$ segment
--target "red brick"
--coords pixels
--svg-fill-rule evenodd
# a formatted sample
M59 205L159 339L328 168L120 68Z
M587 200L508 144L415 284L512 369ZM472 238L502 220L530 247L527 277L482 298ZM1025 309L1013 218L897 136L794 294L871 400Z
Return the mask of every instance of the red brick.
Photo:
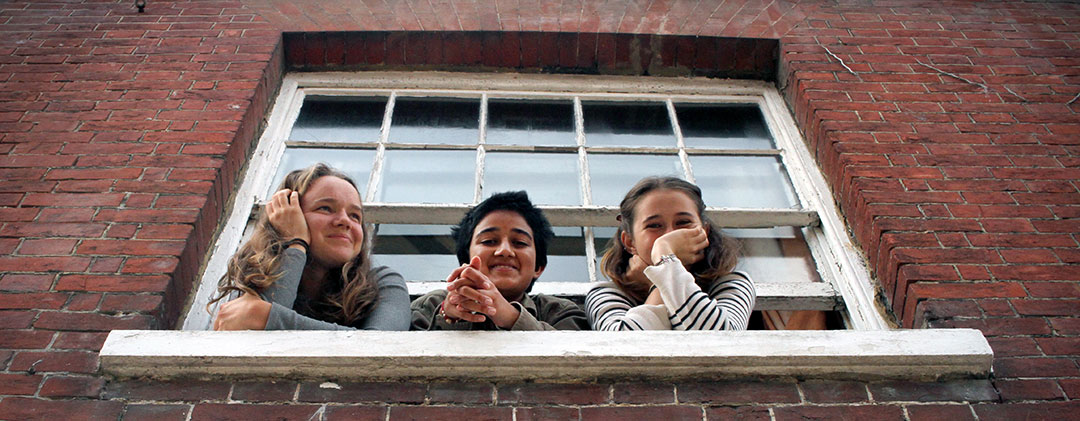
M779 407L774 409L775 420L779 421L788 420L822 419L862 419L885 420L905 420L903 410L900 406L884 405L866 405L862 406L842 406L838 407L800 406Z
M34 311L0 311L0 329L26 329L30 328L32 322L38 313Z
M59 309L67 300L70 294L48 293L24 293L20 294L6 294L0 295L0 309Z
M906 407L910 421L926 421L947 419L953 421L976 420L972 411L971 406L964 404L956 405L909 405Z
M569 405L573 404L582 405L607 403L609 394L609 386L600 384L573 384L551 383L524 383L518 384L499 385L497 394L499 404L560 404Z
M4 418L17 419L46 419L85 420L118 419L123 408L123 403L115 401L85 400L56 401L17 397L8 397L0 401L0 414L4 414Z
M1001 396L1004 401L1057 400L1065 398L1056 381L1052 380L1000 380L995 382L995 385L1000 392Z
M127 258L122 269L123 273L168 273L173 272L180 260L171 257L159 258L132 258Z
M1043 376L1047 373L1054 373L1055 376L1076 376L1080 375L1080 369L1077 368L1073 360L1068 358L1029 358L996 358L993 364L996 377L1000 379L1010 378L1025 377L1029 378Z
M321 406L313 405L262 405L240 404L199 403L195 405L191 413L191 419L208 420L269 419L316 419Z
M105 230L106 225L98 223L89 223L85 224L75 223L7 223L0 231L0 236L31 237L96 237L101 235Z
M50 352L21 352L15 355L10 365L9 370L30 372L31 368L36 372L96 373L98 367L98 357L96 353L76 351L52 351Z
M706 407L705 418L708 420L728 420L733 419L753 421L755 420L766 421L773 421L768 407L754 407L748 406L736 407L723 406L719 407Z
M89 313L43 312L35 323L34 328L71 331L105 331L121 329L149 329L154 322L149 316L132 314L116 315L117 316Z
M505 407L444 407L422 406L391 406L389 410L389 420L414 420L437 419L465 419L481 421L493 421L513 419L513 408Z
M137 234L137 239L175 239L177 240L186 239L192 230L192 226L184 224L141 224Z
M127 295L107 294L99 307L101 311L110 313L117 312L136 312L156 314L162 304L163 300L162 295Z
M48 397L82 397L95 398L99 396L105 382L103 378L89 377L52 376L46 379L39 392L39 396Z
M77 253L81 254L96 255L137 255L141 256L150 255L179 255L183 248L184 244L177 241L122 240L84 240L77 249Z
M74 349L96 351L100 350L107 336L107 333L79 332L61 332L51 346L53 349Z
M1074 401L1046 403L1019 403L994 405L982 404L973 406L976 414L981 419L994 419L1009 420L1030 419L1057 420L1072 419L1080 408L1080 402Z
M698 406L668 405L661 406L602 407L581 407L581 419L598 420L654 419L659 420L700 420L702 416L702 408Z
M958 380L938 383L894 381L868 384L868 388L875 401L881 402L896 401L913 401L924 402L947 401L966 401L970 402L989 401L998 399L997 393L991 383L987 380Z
M674 384L668 383L618 383L613 386L613 401L616 403L650 404L675 403L675 391Z
M387 418L388 407L382 406L332 406L327 408L324 419L328 420L382 420Z
M1037 346L1033 338L1021 337L991 337L986 339L993 350L995 357L1026 356L1044 355Z
M101 300L101 294L91 294L77 293L71 295L71 297L63 308L64 309L70 311L89 311L97 309L98 305Z
M71 253L74 248L77 241L72 239L28 239L23 241L22 245L20 246L18 254L25 255L66 255Z
M0 373L0 394L5 395L33 395L37 390L43 378L41 375L33 375L22 373Z
M149 421L168 420L185 421L189 419L188 417L191 407L187 405L149 404L128 404L124 411L123 420L128 421L138 421L145 420Z
M46 291L50 289L56 276L50 274L46 275L38 274L18 274L8 273L0 276L0 290L9 291Z
M548 406L544 407L515 407L514 418L519 421L547 420L556 421L564 420L568 421L581 419L581 412L578 408L568 407L555 407Z
M162 292L170 281L170 277L162 275L152 276L112 275L108 276L88 275L62 275L56 286L57 291L111 291L134 292Z

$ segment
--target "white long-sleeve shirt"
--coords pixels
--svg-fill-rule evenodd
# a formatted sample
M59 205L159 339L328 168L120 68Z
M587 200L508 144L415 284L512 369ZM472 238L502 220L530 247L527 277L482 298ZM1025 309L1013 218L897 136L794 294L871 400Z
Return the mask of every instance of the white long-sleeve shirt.
M756 298L756 290L748 275L741 272L733 272L710 283L704 292L696 283L693 276L680 264L675 262L645 268L644 273L657 287L663 300L664 305L649 305L635 300L610 281L599 282L593 285L586 298L586 311L593 330L745 330Z

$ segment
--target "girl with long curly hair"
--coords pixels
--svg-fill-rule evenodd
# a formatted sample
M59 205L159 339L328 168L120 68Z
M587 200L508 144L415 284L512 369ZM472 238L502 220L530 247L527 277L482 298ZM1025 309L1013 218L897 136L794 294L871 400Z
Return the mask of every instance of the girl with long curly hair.
M370 227L364 224L360 194L354 182L343 173L322 163L288 173L259 216L253 235L229 261L227 272L219 283L219 294L211 304L235 292L241 296L221 305L214 323L214 330L342 330L361 329L384 330L408 330L410 322L409 297L402 275L386 267L370 267Z

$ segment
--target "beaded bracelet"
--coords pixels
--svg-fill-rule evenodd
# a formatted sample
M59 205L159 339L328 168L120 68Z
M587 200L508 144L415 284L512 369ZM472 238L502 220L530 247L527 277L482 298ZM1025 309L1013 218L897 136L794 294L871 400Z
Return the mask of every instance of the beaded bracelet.
M298 244L302 246L305 254L309 254L310 249L310 245L307 241L300 238L294 238L283 243L282 244L282 250L288 249L291 245Z

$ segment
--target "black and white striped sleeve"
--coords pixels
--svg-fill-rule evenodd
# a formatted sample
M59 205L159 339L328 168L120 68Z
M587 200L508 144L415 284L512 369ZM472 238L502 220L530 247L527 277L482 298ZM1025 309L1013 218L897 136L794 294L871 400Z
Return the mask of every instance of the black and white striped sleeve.
M586 310L590 324L593 330L611 331L632 330L670 330L671 328L664 306L640 304L636 306L632 300L612 282L598 282L593 285L586 297Z
M651 266L645 269L645 274L659 289L667 310L672 330L745 330L756 298L756 291L752 282L746 274L739 272L734 272L714 281L703 291L694 281L693 276L680 264L664 264L657 266Z

